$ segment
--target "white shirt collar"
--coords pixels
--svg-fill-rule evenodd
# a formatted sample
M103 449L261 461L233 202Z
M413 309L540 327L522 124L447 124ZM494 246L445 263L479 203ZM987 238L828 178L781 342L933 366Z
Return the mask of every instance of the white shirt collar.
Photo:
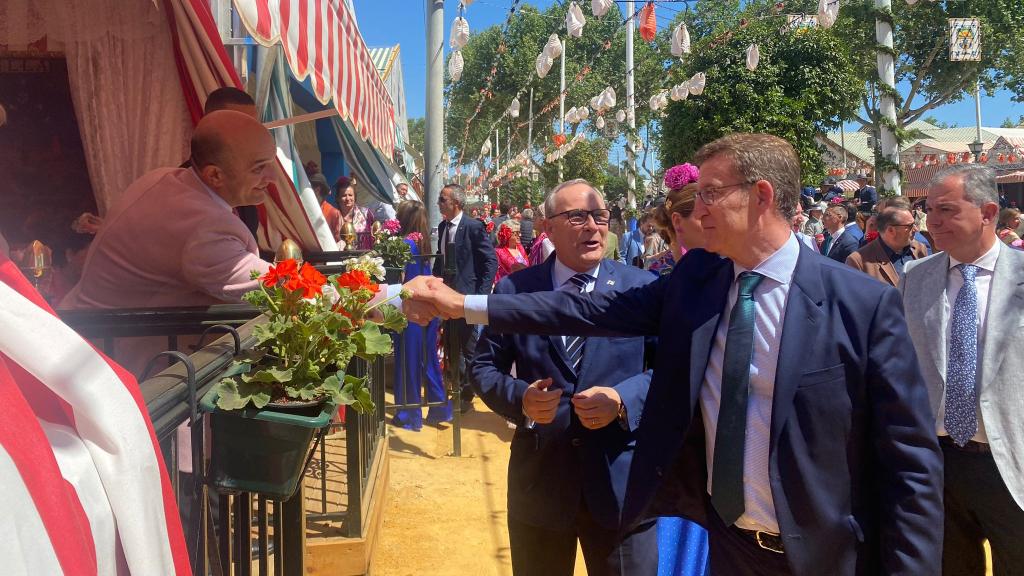
M459 211L457 215L450 220L449 221L451 224L453 228L457 228L459 224L460 223L464 213L464 211Z
M989 272L994 272L999 253L1001 241L997 239L991 248L971 264ZM949 255L949 270L962 263Z
M800 244L795 235L791 232L786 242L774 253L753 268L754 271L781 284L789 284L793 277L800 252ZM747 269L734 262L734 277L738 277L740 273L748 271Z
M219 205L229 212L233 210L231 206L220 196L210 188L206 184L199 176L195 169L191 167L191 170L196 179L200 184L215 201Z
M557 257L556 251L554 263L552 270L552 276L553 288L557 290L561 286L570 280L577 272L573 270L561 262ZM595 279L598 277L600 268L600 263L590 270L585 272Z

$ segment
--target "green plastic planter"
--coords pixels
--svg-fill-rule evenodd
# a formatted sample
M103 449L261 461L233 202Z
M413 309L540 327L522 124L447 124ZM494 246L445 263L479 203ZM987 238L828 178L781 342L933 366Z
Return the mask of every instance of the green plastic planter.
M314 435L317 430L327 426L337 409L335 404L329 401L319 406L319 413L312 415L251 408L240 410L225 411L216 406L217 390L212 388L200 401L200 410L211 414L212 445L210 473L210 481L217 490L224 493L254 492L275 500L286 501L294 495L301 479Z

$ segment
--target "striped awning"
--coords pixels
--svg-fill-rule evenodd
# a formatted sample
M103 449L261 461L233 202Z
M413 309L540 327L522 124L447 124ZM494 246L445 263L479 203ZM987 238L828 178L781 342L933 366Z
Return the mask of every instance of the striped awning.
M266 47L280 42L293 75L299 82L309 77L316 98L323 104L332 102L342 118L351 122L362 137L388 158L392 157L395 144L395 117L392 100L378 73L351 13L344 3L333 0L233 0L241 20L255 40Z
M1017 170L1019 171L1010 172L997 176L996 180L998 184L1024 183L1024 170Z

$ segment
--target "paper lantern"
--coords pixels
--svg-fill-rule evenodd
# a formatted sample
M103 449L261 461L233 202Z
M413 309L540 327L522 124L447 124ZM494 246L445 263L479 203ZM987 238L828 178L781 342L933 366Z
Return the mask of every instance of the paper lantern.
M839 8L839 0L819 0L818 15L818 25L824 29L828 29L834 24L838 14Z
M756 44L751 44L746 51L746 66L748 70L753 71L758 67L760 58L759 46Z
M706 82L706 75L702 72L697 72L688 80L690 94L695 96L703 93Z
M586 107L582 107L577 109L577 118L581 121L587 120L589 117L589 109Z
M543 79L550 70L553 64L553 60L549 58L543 53L538 55L535 66L536 71L539 78Z
M599 129L603 129L605 126L605 121L603 117L604 116L598 116L595 122L596 127Z
M509 110L510 116L514 118L519 118L521 105L517 97L515 97L510 105Z
M464 67L464 60L460 50L455 50L450 56L448 64L448 70L450 79L454 82L456 82L460 80Z
M564 134L554 134L552 138L554 143L558 146L563 146L566 142L566 138Z
M573 1L570 6L567 12L565 21L566 23L566 28L570 36L577 38L581 37L586 20L580 7L577 2Z
M657 24L655 10L655 6L653 1L649 1L641 11L639 17L640 23L639 28L641 37L648 42L653 42L656 36L657 30Z
M680 23L673 31L671 47L671 52L673 56L680 57L684 54L690 53L691 49L691 42L689 33L685 23Z
M592 0L591 3L592 12L594 16L599 18L603 16L614 4L613 0Z
M454 19L450 34L450 47L454 49L458 50L464 47L468 41L469 37L469 28L468 21L464 18L460 16Z
M563 46L557 34L551 34L543 50L546 56L552 60L560 57L563 50Z
M615 117L617 122L621 123L625 121L626 117L625 111L623 110L618 110Z
M1008 162L1012 164L1017 162L1017 156L1013 154L1010 154L1008 158Z

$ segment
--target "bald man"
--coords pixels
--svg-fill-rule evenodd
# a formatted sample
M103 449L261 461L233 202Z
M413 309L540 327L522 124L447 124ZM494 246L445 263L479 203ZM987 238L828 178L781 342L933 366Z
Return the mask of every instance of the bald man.
M263 203L275 166L276 147L272 136L257 120L241 112L225 110L211 113L200 121L191 140L191 168L161 168L147 173L133 183L110 209L104 224L89 249L81 279L60 305L64 308L137 308L195 306L239 302L242 295L257 286L250 278L251 271L265 272L271 264L259 258L256 240L243 223L231 213L233 207ZM134 370L144 365L148 357L122 358L117 358ZM139 351L131 356L146 356Z

